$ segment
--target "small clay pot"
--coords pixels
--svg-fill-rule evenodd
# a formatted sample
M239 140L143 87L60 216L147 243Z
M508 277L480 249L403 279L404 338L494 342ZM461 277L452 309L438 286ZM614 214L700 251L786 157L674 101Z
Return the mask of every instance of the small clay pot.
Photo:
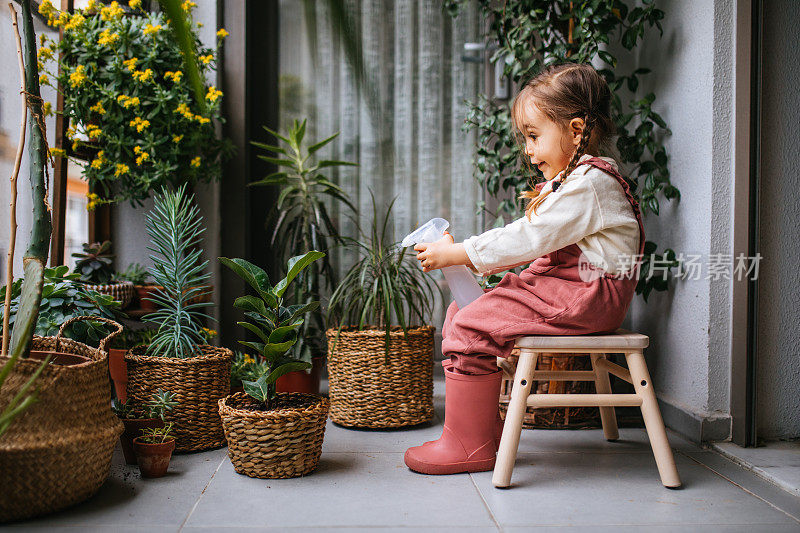
M125 428L124 432L120 436L120 441L124 456L127 464L137 464L137 460L134 448L134 440L142 435L142 430L149 428L160 428L164 426L164 422L159 418L148 418L144 419L121 419Z
M172 453L175 448L175 438L161 444L151 444L142 441L142 437L136 437L133 442L134 449L142 477L149 478L156 478L164 476L167 472Z
M155 302L145 299L150 297L150 295L163 287L156 285L136 285L135 289L139 302L140 309L144 311L155 311L157 308Z
M312 367L308 373L304 370L290 372L277 379L276 386L276 392L293 392L313 394L319 394L321 372L324 365L324 357L312 357Z
M128 380L127 371L127 366L124 357L127 349L112 349L109 350L109 372L113 383L116 396L121 402L125 402L127 398L127 384Z

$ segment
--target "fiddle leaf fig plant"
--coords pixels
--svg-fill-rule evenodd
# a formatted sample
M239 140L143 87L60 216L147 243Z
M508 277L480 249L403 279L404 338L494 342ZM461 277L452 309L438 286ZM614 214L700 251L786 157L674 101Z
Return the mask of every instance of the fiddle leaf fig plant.
M292 281L314 262L326 255L322 252L310 251L301 256L292 257L288 262L287 276L272 287L266 271L243 259L219 257L219 261L247 283L255 291L255 295L239 296L234 303L235 307L244 311L247 321L236 322L253 334L259 340L240 340L239 343L258 353L265 366L265 371L256 381L242 380L243 389L246 393L269 409L275 396L277 379L288 372L307 369L311 367L310 363L298 360L287 354L298 339L298 331L304 322L306 314L315 311L320 303L316 301L307 303L284 306L284 296Z

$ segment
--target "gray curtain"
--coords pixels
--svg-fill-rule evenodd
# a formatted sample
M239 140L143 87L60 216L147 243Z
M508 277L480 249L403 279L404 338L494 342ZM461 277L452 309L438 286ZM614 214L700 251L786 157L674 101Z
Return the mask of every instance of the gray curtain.
M318 0L314 16L316 30L311 37L302 1L281 0L281 46L280 63L281 87L281 127L286 128L294 118L308 117L310 138L320 139L340 130L340 136L322 156L357 162L359 166L339 169L334 175L359 209L361 229L368 233L372 218L370 190L375 194L381 217L390 201L396 197L390 226L396 241L430 218L440 216L450 221L452 234L459 241L482 230L482 217L476 214L476 203L481 197L481 188L473 176L474 134L461 131L466 111L465 99L473 99L480 90L483 65L462 61L464 43L479 40L479 22L475 5L471 3L455 20L442 11L441 0L347 0L347 6L362 41L362 54L367 83L358 83L325 2ZM334 207L333 213L343 235L356 237L356 227ZM349 251L335 254L340 275L354 262ZM449 297L445 289L446 302L438 302L434 324L440 327ZM433 275L446 288L440 272Z

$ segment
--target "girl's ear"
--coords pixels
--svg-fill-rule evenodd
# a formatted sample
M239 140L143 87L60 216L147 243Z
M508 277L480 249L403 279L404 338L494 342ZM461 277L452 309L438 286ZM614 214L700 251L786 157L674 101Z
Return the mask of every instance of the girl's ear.
M578 146L581 140L583 131L585 127L585 121L581 118L573 118L570 122L568 128L569 133L571 142L574 146Z

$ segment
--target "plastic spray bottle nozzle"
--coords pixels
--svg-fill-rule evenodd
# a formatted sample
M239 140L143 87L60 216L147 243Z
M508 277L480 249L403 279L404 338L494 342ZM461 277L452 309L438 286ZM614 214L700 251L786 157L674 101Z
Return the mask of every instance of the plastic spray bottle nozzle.
M410 246L421 243L433 242L440 239L444 234L445 230L449 227L449 222L442 218L433 218L405 237L401 243L402 247Z

